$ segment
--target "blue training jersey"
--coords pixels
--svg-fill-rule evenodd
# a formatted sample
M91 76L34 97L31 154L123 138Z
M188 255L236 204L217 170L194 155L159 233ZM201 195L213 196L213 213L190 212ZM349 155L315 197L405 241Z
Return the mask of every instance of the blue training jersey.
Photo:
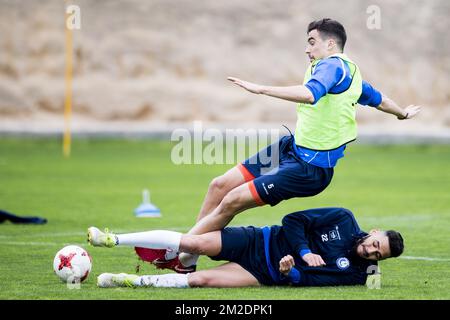
M315 66L311 78L305 85L311 92L314 97L313 105L322 97L329 93L338 94L348 89L352 80L350 70L346 62L338 57L331 57L322 60ZM318 151L298 146L295 150L300 158L309 163L321 167L334 167L339 159L343 157L346 144L336 149L328 151ZM359 104L367 106L376 107L381 104L382 98L381 93L370 85L369 83L363 80L362 85L362 93L358 101Z
M283 218L281 226L262 227L264 239L266 261L271 277L276 284L290 284L300 286L364 285L368 275L374 272L373 266L377 266L377 262L361 258L353 253L352 249L358 240L368 234L361 231L351 211L344 208L319 208L291 213ZM287 277L283 276L279 271L279 261L288 254L292 255L295 260L295 266ZM322 267L310 267L303 261L302 256L310 252L320 255L326 264Z

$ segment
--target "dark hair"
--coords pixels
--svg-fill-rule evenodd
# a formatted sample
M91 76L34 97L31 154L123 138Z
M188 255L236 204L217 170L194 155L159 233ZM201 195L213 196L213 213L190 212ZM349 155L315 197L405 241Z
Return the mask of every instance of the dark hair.
M404 247L403 239L400 233L396 231L392 230L388 230L390 231L386 231L386 236L388 237L389 241L390 253L390 257L397 257L403 253Z
M307 34L311 31L316 29L320 34L326 38L331 37L335 39L338 46L343 51L346 41L347 37L346 32L342 24L337 21L327 18L323 18L325 19L317 20L312 22L308 25Z

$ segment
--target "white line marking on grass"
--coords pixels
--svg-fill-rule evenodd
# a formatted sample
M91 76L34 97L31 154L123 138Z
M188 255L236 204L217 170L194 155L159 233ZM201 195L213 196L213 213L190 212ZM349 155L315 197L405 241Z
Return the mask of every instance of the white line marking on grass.
M83 247L92 247L87 243L83 243L63 242L28 242L8 241L0 241L0 245L8 246L60 246L75 245ZM132 246L120 246L115 249L120 248L129 248Z
M84 246L88 244L82 243L68 243L48 242L19 242L11 241L7 241L5 242L0 242L0 245L8 245L15 246L13 245L22 246L54 246L69 245L73 245Z
M16 235L0 235L0 239L16 239L20 238L21 239L27 237L33 237L37 238L42 237L58 237L81 236L87 236L87 227L85 231L70 232L48 233L32 233ZM179 231L184 232L182 231L187 231L191 228L187 227L181 227L177 228L157 228L142 230L111 230L112 232L117 234L130 233L146 231L153 230L162 230Z
M87 232L65 232L61 233L40 233L32 234L32 233L25 235L21 235L20 237L30 236L33 237L61 237L74 236L78 236L87 235Z
M423 257L405 256L401 256L398 258L402 259L411 260L415 260L432 261L450 261L450 258L439 258Z

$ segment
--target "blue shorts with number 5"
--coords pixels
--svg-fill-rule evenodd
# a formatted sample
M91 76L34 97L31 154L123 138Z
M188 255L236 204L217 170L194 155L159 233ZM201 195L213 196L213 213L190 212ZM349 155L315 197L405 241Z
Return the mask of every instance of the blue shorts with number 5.
M238 167L248 183L251 192L257 204L261 205L268 204L274 206L280 202L295 197L305 197L317 195L325 189L330 183L333 176L333 168L323 168L308 163L302 160L293 150L294 136L283 136L279 141L262 150L242 163L238 164Z

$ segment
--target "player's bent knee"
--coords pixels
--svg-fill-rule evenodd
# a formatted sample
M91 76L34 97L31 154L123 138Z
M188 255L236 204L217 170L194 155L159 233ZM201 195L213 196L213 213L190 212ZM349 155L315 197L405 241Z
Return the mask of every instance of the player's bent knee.
M212 192L219 192L225 189L226 185L226 178L223 176L219 176L217 177L216 177L210 182L209 186L209 190Z

